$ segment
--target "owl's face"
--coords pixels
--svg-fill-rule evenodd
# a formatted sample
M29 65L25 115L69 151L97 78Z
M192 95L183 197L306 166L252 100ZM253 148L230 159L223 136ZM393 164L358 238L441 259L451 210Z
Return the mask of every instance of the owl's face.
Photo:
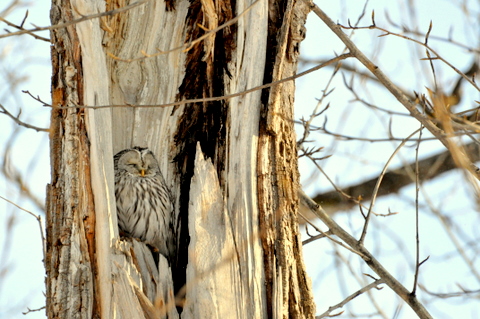
M118 153L115 157L115 169L124 170L133 176L140 177L151 177L157 175L159 172L159 168L158 163L151 151L145 148L135 147L135 148L122 151Z

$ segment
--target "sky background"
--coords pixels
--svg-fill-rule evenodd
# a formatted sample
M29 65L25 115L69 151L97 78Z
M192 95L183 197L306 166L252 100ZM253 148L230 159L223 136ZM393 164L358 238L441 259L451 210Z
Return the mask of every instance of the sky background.
M453 220L452 225L463 230L462 247L468 248L465 243L479 241L479 216L474 194L462 173L452 171L424 184L420 200L421 258L431 257L422 267L420 282L435 292L459 291L459 286L477 291L480 284L458 256L452 240L447 237L436 212ZM35 218L0 199L0 318L24 318L20 312L44 306L45 275L38 223ZM50 79L51 73L49 44L24 35L0 40L0 102L15 114L22 109L22 120L41 127L48 127L50 111L20 91L27 90L46 101L50 101ZM432 35L451 38L478 49L480 4L474 1L423 0L415 2L416 11L408 10L408 1L368 1L366 13L359 26L371 25L371 10L375 10L376 24L399 33L390 21L426 32L431 20L433 24ZM410 290L412 284L415 260L414 185L409 185L396 194L378 198L375 208L379 213L398 212L395 216L373 218L366 245L394 275ZM304 256L313 285L318 315L372 280L361 273L373 274L359 259L325 239L304 246ZM372 110L353 100L353 96L345 87L340 71L333 79L329 89L336 88L325 100L322 107L330 103L330 109L312 123L322 127L326 118L329 130L346 135L379 138L387 137L389 123L395 137L405 137L420 127L418 123L406 116L393 116ZM427 62L419 59L425 57L425 49L405 40L391 36L378 38L378 30L356 30L353 36L354 41L393 81L406 91L426 93L425 87L433 87L433 79ZM399 142L361 143L357 141L341 141L319 131L310 135L315 145L323 147L322 156L333 155L319 164L338 185L344 187L377 176ZM48 134L20 128L0 113L0 154L8 153L12 164L40 200L45 199L45 188L50 179ZM319 60L327 60L342 52L345 46L311 13L307 22L307 37L301 46L302 58L313 62L300 63L299 71L310 68ZM381 304L387 318L414 318L411 310L386 287L379 291L373 290L371 297L365 294L352 301L348 309L357 315L365 317L373 311L372 299ZM297 80L296 118L309 117L333 72L328 67ZM480 318L478 300L462 298L437 299L420 291L418 295L435 318ZM379 86L356 77L353 82L357 93L370 102L387 109L406 114L406 110ZM344 25L356 22L365 5L364 1L317 1L333 20ZM4 18L19 24L28 8L27 27L49 25L49 1L30 1ZM460 70L467 70L475 56L466 50L442 41L431 40L431 45ZM301 159L299 163L303 186L310 194L333 189L325 177L317 172L309 160ZM45 218L36 205L22 196L18 188L0 177L0 195ZM357 209L336 213L335 220L354 234L359 235L363 221ZM448 68L436 62L437 82L448 91L459 77ZM391 165L396 167L415 158L416 143L407 143ZM444 150L439 142L422 142L419 152L420 159ZM480 100L479 93L466 87L465 97L458 109L472 107L472 100ZM466 249L466 253L479 267L478 248ZM28 313L27 318L45 318L44 311ZM359 63L350 58L344 63L363 70ZM468 16L459 9L462 5L468 9ZM302 126L297 126L297 135L303 134ZM6 4L0 3L0 12ZM346 80L352 75L345 72ZM40 35L50 37L47 32Z

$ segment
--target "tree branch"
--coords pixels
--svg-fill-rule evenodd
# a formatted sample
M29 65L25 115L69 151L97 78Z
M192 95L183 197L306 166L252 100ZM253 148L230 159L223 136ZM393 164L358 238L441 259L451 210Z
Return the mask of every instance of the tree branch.
M33 32L37 32L41 31L59 29L85 21L106 16L112 16L122 12L126 11L143 4L149 0L142 0L137 2L136 2L118 9L99 13L90 15L84 16L78 19L72 20L68 22L49 26L43 27L38 27L31 29L24 29L16 32L12 32L0 35L0 39L3 38L25 34L30 34L31 36Z
M328 227L330 231L341 239L354 250L358 251L365 262L396 294L404 300L421 319L433 318L425 308L418 300L415 295L411 294L400 282L385 269L363 245L341 227L332 219L328 215L325 211L310 198L300 189L298 193L301 201Z
M7 110L4 106L5 105L0 104L0 114L4 114L9 117L17 124L24 127L31 129L33 129L38 132L42 131L43 132L49 132L49 129L47 128L43 128L32 125L27 123L20 120L20 116L21 112L16 116L15 116Z
M330 315L331 312L337 309L341 308L350 301L367 291L373 288L375 288L379 285L385 282L384 281L383 279L378 279L366 286L358 290L346 298L341 302L333 306L329 307L329 309L322 314L318 316L316 316L316 319L319 319L327 317L331 317L336 316L341 314L341 313L333 315ZM383 289L381 288L376 288L379 289Z
M28 16L28 10L27 10L24 18L21 25L17 25L7 20L0 16L0 20L9 26L10 26L22 31L27 31L25 32L38 40L47 41L45 42L50 42L50 40L51 39L40 36L37 35L22 27L25 21Z
M457 156L463 158L465 154L451 141L445 136L445 132L434 123L432 119L423 114L417 109L416 104L409 99L398 87L394 85L388 77L382 72L380 68L371 61L354 43L343 31L341 26L336 24L316 5L312 1L304 0L308 2L313 11L337 36L347 47L354 56L371 72L372 72L375 76L382 84L410 113L417 120L426 128L449 150L453 153L457 152ZM468 170L478 179L480 176L480 170L471 162L463 168ZM435 52L430 49L434 54L437 54ZM450 66L446 61L442 60Z
M353 199L361 197L363 201L369 201L373 193L378 177L373 178L355 185L350 186L341 190L348 196L344 196L335 190L318 194L311 198L320 205L330 215L342 210L346 210L358 205ZM458 168L449 151L444 152L426 158L418 162L419 175L422 181L430 180L450 170ZM377 193L377 197L398 193L400 189L414 182L414 178L408 173L415 171L415 164L409 164L388 172L383 176L383 180ZM474 142L464 145L465 150L472 162L480 161L480 145ZM302 212L307 218L311 219L313 215L308 213Z

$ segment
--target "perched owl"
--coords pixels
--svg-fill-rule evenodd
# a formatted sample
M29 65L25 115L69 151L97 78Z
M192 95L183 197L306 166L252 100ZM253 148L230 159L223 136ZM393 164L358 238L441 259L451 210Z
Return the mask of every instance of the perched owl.
M169 260L173 257L174 249L173 213L174 209L172 196L159 169L158 163L152 152L148 148L134 147L135 148L122 150L114 156L115 182L115 191L118 223L120 231L131 237L137 238L149 244L155 248Z

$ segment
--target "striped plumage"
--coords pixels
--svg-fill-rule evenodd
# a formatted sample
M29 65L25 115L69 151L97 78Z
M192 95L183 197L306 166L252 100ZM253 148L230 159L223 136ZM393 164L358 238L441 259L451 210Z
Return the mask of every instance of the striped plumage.
M115 191L118 223L120 231L125 235L139 239L158 249L169 260L174 255L174 233L172 224L174 207L171 194L159 169L158 163L152 152L148 148L135 147L121 151L114 156L115 180Z

